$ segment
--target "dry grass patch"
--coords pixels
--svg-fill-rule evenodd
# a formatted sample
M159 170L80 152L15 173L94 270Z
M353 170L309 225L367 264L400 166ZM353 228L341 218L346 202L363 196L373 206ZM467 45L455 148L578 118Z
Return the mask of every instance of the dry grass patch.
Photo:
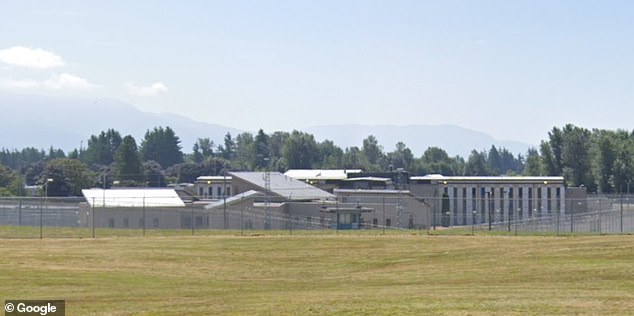
M512 315L595 314L628 315L634 308L634 236L551 237L448 236L352 234L306 234L287 236L262 234L258 236L215 236L84 239L0 240L0 296L6 299L18 298L31 299L46 298L67 299L67 315L94 315L273 314L379 314Z

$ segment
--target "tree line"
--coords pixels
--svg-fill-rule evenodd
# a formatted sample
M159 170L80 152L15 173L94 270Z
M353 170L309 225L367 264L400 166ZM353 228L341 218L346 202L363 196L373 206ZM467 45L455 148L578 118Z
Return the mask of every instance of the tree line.
M170 183L192 183L200 175L222 175L229 171L261 171L268 170L284 172L289 169L360 169L373 172L403 169L413 175L438 174L451 176L541 175L564 176L569 186L585 185L589 190L610 193L627 190L633 173L634 134L626 131L590 130L569 124L561 128L555 127L549 133L549 139L541 142L539 148L529 148L525 156L492 145L489 150L472 150L469 157L451 156L442 148L430 147L418 157L401 141L390 150L386 150L373 135L369 135L357 146L341 148L329 140L317 142L312 134L299 131L266 133L261 129L255 134L244 132L234 136L227 132L221 144L215 144L209 137L198 138L190 152L183 153L180 139L170 127L156 127L147 131L139 144L131 135L122 136L117 130L110 129L89 137L86 148L76 149L66 154L62 150L51 148L47 151L29 148L0 151L0 195L23 195L25 185L46 185L50 196L68 196L81 195L81 189L90 187L133 186L163 187Z

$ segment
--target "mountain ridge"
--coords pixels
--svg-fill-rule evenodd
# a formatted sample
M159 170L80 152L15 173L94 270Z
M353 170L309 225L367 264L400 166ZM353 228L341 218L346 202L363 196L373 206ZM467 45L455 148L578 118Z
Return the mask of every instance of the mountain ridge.
M172 128L180 139L183 152L189 153L197 138L208 137L217 145L221 145L227 132L235 136L244 130L211 123L201 122L180 114L143 112L131 104L114 99L93 99L70 97L7 95L0 95L0 110L7 115L0 116L0 147L11 150L31 147L46 149L52 146L68 152L86 146L91 135L95 135L110 128L117 130L122 136L132 135L139 145L147 130L160 126ZM527 149L533 145L519 142L498 140L485 133L451 124L429 125L399 125L387 124L375 125L353 124L325 124L306 127L298 130L313 134L317 141L330 140L343 149L352 146L362 147L363 139L373 134L385 151L393 150L397 142L401 141L409 147L417 158L430 146L440 147L453 156L459 155L467 158L471 150L488 150L492 145L505 148L515 154L525 154ZM254 134L258 131L248 131Z

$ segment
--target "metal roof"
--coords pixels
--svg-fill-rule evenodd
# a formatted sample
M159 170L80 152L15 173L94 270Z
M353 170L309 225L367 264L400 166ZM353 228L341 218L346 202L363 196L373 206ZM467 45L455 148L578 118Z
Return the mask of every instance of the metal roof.
M252 190L250 190L240 194L226 198L225 200L219 200L209 204L205 206L205 209L212 209L224 207L225 205L229 206L237 203L246 199L254 198L264 196L264 194L260 192Z
M269 172L270 186L270 192L281 197L292 201L303 200L312 200L335 199L334 195L298 180L278 172ZM260 192L265 190L265 182L266 172L232 172L231 174L234 178L243 180L259 187Z
M360 173L363 171L360 169L289 169L284 175L297 179L304 180L340 180L347 179L349 173Z
M351 182L358 181L365 181L384 182L390 182L393 180L389 178L379 177L374 177L370 176L368 177L363 177L351 178L344 180L347 181L353 181Z
M398 195L409 195L411 192L408 190L383 189L334 189L334 192L344 194L344 193L355 194L381 195L395 194Z
M431 175L409 177L411 181L430 181L441 183L444 181L449 182L467 182L490 183L546 183L544 182L560 183L564 183L564 178L560 176L445 176L437 174L429 174Z
M82 193L91 207L184 207L185 203L181 199L175 190L170 188L117 189L106 189L94 188L92 189L83 189Z
M229 181L231 180L231 176L200 176L195 179L198 181L222 181L224 180Z

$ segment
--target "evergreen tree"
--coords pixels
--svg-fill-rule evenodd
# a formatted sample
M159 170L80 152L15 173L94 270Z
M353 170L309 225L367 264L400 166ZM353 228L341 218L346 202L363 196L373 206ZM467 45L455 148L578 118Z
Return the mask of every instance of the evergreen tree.
M523 174L526 176L541 176L543 170L538 151L534 148L530 148L528 151L525 165Z
M79 153L87 164L92 165L98 164L99 165L109 165L113 163L116 151L122 142L122 137L115 129L109 129L106 131L102 131L98 136L92 135L88 141L88 145L86 149L83 153Z
M230 161L234 159L235 159L236 144L234 140L229 132L225 135L223 145L219 146L218 149L219 152L221 157L225 159Z
M370 164L374 165L378 164L379 160L383 154L383 147L379 146L378 141L375 136L370 135L365 139L363 140L362 151L365 156L367 160Z
M119 147L115 155L115 176L121 181L125 181L132 184L136 184L136 182L140 181L142 177L142 165L135 139L132 136L128 135L123 138L122 143Z
M254 169L263 170L267 169L270 165L269 137L261 128L255 137L253 146L254 146L255 155L254 160L255 158Z
M144 161L154 160L162 166L168 167L178 163L183 162L183 154L181 150L180 141L179 137L176 136L173 130L169 127L164 128L162 127L155 128L151 131L147 130L141 145L140 151L141 157Z

